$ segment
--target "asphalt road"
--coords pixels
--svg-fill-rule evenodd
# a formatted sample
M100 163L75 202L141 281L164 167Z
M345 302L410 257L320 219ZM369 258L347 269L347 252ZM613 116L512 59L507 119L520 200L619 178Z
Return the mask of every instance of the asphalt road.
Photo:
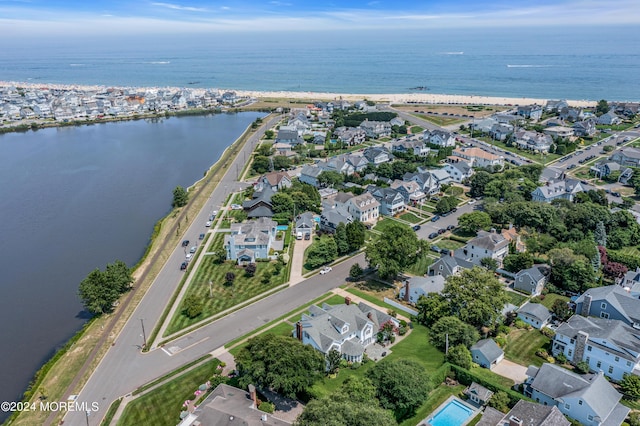
M140 385L208 352L200 351L199 355L189 358L183 353L169 358L161 349L144 355L140 352L143 342L142 322L148 335L158 321L167 303L180 281L184 272L180 270L180 265L185 259L185 255L189 247L182 247L179 242L154 282L115 341L115 345L107 353L79 395L78 401L99 402L100 411L89 416L89 424L98 424L113 400L122 395L130 392ZM199 234L206 232L205 224L212 210L218 210L229 193L243 188L245 184L237 182L237 178L265 130L273 126L281 117L273 117L257 132L252 135L231 164L227 172L210 196L209 200L180 239L189 239L192 246L197 241ZM85 424L85 414L70 412L64 418L66 424Z

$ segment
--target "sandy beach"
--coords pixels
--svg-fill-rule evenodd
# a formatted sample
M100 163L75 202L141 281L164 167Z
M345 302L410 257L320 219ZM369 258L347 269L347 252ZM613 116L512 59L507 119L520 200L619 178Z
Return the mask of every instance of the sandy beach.
M501 105L544 105L548 99L524 97L519 98L509 97L497 97L448 94L437 94L425 92L398 94L368 94L336 93L293 91L254 91L216 88L213 90L230 91L235 91L239 96L257 98L293 99L298 100L303 99L325 101L345 100L352 101L367 99L375 102L399 104L415 103L438 104L462 104ZM0 87L50 88L64 90L93 91L109 88L132 89L133 87L52 84L42 83L8 82L0 81ZM208 89L198 88L160 87L135 87L139 89L157 90L162 89L174 90L187 89L200 94ZM595 106L597 102L592 100L567 100L569 105L579 107L590 107Z

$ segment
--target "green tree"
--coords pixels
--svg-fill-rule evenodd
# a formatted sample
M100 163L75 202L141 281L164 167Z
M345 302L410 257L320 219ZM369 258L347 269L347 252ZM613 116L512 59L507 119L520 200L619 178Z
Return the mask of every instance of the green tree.
M131 285L134 281L131 270L122 260L117 260L112 264L108 264L104 272L106 281L111 287L115 288L118 293L123 293L127 291L131 288Z
M462 345L457 345L451 348L450 348L446 358L448 362L466 369L470 369L472 365L472 356L469 350L466 346Z
M444 352L446 347L447 337L448 336L449 347L462 345L468 348L479 340L480 336L477 330L472 326L461 321L458 317L451 316L441 318L433 324L430 335L430 341L434 346Z
M314 269L318 267L331 262L337 258L338 254L336 240L332 237L328 236L324 236L319 240L314 242L309 248L307 254L307 265L308 269Z
M421 324L430 327L441 318L447 316L451 315L451 307L447 299L446 299L441 295L437 293L430 293L425 296L420 296L416 304L417 312L418 310L417 321Z
M334 171L324 171L319 174L317 179L319 184L320 184L324 187L332 187L341 185L344 181L344 175L338 172Z
M327 374L336 374L340 365L342 357L340 352L333 348L328 351L325 357L327 366Z
M636 400L640 398L640 376L633 374L624 374L623 379L619 384L620 384L621 389L626 396L632 400Z
M363 274L363 270L359 263L356 263L350 267L349 277L353 280L356 280L360 278Z
M640 426L640 412L633 412L629 414L628 420L629 426Z
M264 143L259 145L256 149L256 153L260 156L267 157L271 156L273 153L273 145L269 143Z
M272 130L266 130L265 133L265 138L268 139L273 139L275 132Z
M581 374L585 374L589 373L590 370L589 363L585 361L581 361L576 364L576 371Z
M257 155L253 157L252 168L257 174L263 174L271 170L271 162L269 157L260 155Z
M596 115L599 116L604 114L608 112L610 108L608 103L605 99L601 99L603 100L598 101L596 108Z
M436 212L440 214L448 213L449 212L456 208L458 201L455 197L451 196L445 196L438 201L436 205Z
M503 307L508 300L503 286L492 272L479 267L475 267L469 270L464 270L461 274L448 277L442 294L449 301L453 314L466 323L478 327L494 324L500 318Z
M113 306L120 294L116 286L110 284L105 273L96 268L94 271L90 272L86 278L79 284L79 295L87 311L95 315L100 315L104 313L108 313L113 310Z
M273 212L277 214L278 213L287 214L290 218L293 216L294 204L293 200L290 194L282 191L278 191L277 193L273 194L271 198L272 208Z
M357 220L347 224L346 227L347 239L349 247L349 252L353 252L358 250L364 245L365 239L365 224Z
M236 365L240 374L239 381L240 385L245 387L251 384L264 388L270 388L277 392L289 397L294 397L299 393L307 390L324 375L326 367L324 356L310 345L306 345L294 338L287 336L275 335L268 333L251 338L243 349L239 351L236 357Z
M480 260L480 265L487 269L487 270L494 271L497 269L498 265L497 261L494 259L490 257L485 257Z
M188 317L192 319L198 317L202 312L203 308L203 304L201 300L196 295L192 294L192 295L187 296L184 300L182 307L183 307L182 313Z
M509 400L510 402L509 396L506 392L502 391L498 391L492 396L488 403L488 405L503 413L507 413L509 410Z
M184 187L178 186L173 190L173 196L172 207L176 208L177 207L182 207L186 205L188 201L188 193Z
M572 249L568 247L554 248L547 253L552 267L551 278L551 282L558 287L571 292L580 293L585 289L592 287L595 282L595 273L589 260L584 256L580 255L576 255Z
M255 263L249 263L245 268L245 275L249 277L253 277L255 274L257 270L257 267Z
M339 223L334 234L334 238L336 242L338 255L341 256L349 253L349 246L346 227L345 223Z
M284 156L273 156L272 159L273 169L276 170L281 170L285 169L285 170L291 167L293 163L291 158Z
M375 396L377 391L369 379L351 376L345 380L340 389L329 395L313 399L305 406L304 410L296 421L295 426L341 426L345 425L354 426L392 426L397 424L391 412L381 407Z
M465 213L460 216L458 220L458 223L460 230L468 234L474 234L481 230L488 230L492 224L491 217L485 212L477 211Z
M503 261L504 269L510 272L517 272L522 270L527 269L532 267L534 263L533 256L528 252L524 252L520 253L511 254L507 255Z
M485 187L492 179L492 175L485 171L479 171L472 175L469 179L468 185L470 186L470 195L473 197L479 197L484 196Z
M429 378L422 365L413 360L407 359L399 359L391 361L383 361L379 363L369 372L368 377L376 388L376 393L382 407L393 411L396 419L400 421L412 416L417 408L421 405L427 397L430 390Z
M418 240L415 233L409 226L398 223L394 223L385 229L375 239L372 243L368 245L365 252L366 258L370 266L378 269L378 274L384 279L394 278L398 273L403 271L410 265L412 265L423 250L423 246Z
M551 311L559 320L564 321L568 319L572 314L572 312L568 305L566 301L558 299L559 300L555 300L551 308Z
M232 285L235 280L236 276L235 273L231 272L227 272L225 275L225 285Z

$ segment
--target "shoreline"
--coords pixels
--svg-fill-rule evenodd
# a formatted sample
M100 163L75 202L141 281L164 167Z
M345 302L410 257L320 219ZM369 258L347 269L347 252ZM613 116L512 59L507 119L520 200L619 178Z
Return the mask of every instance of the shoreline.
M221 91L233 91L241 97L260 98L330 100L361 100L366 99L379 102L400 103L453 104L511 105L544 105L548 99L523 96L524 97L509 97L474 95L446 94L440 94L425 92L416 93L380 94L365 94L305 91L275 91L241 90L217 88ZM131 88L152 90L165 89L178 90L187 89L197 93L203 93L210 89L179 87L154 87L122 86L67 84L55 84L22 82L0 81L0 87L9 87L48 88L62 90L75 90L90 91L103 90L108 88L131 89ZM569 105L579 107L591 107L596 105L597 100L567 100Z

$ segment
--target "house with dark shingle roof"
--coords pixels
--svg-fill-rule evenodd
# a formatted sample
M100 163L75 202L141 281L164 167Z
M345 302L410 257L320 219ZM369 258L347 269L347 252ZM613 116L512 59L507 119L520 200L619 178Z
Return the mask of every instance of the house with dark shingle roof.
M315 165L304 165L301 170L299 178L300 182L306 183L311 185L317 188L319 185L318 180L318 176L325 170Z
M628 271L622 279L621 278L620 285L633 297L640 298L640 267L637 267L635 271Z
M297 217L295 223L294 235L300 233L303 235L312 235L315 228L316 222L314 219L314 214L311 212L304 212Z
M501 361L504 357L504 353L501 348L497 345L493 339L483 339L471 346L470 351L474 362L485 368L491 369Z
M534 296L540 295L548 278L540 271L538 266L534 265L533 267L519 271L515 276L514 281L514 289L525 292Z
M366 190L379 202L379 213L385 215L395 215L405 210L405 201L403 195L398 190L388 187L383 188L371 184Z
M455 251L455 256L465 259L474 264L479 265L482 259L487 258L491 258L496 260L500 266L504 258L508 254L509 242L503 235L493 231L489 232L480 230L476 237L468 241L466 245Z
M622 397L607 380L602 373L594 374L580 375L554 364L545 363L539 368L532 366L527 370L528 379L525 383L524 394L537 402L550 406L556 406L564 414L578 421L585 426L615 425L620 426L629 412L629 408L623 406L619 402Z
M620 381L626 373L640 375L640 330L630 326L621 321L615 320L591 317L587 318L580 315L573 315L569 320L558 327L552 343L552 352L555 357L562 352L573 365L584 360L588 364L591 371L601 371L613 381Z
M535 403L523 400L519 400L513 408L506 414L503 413L491 407L486 407L484 411L481 419L476 426L570 426L571 423L556 406L549 406Z
M441 275L433 275L435 276L421 277L415 276L407 278L405 281L405 285L399 290L399 298L409 303L416 303L421 296L425 296L431 293L435 293L439 294L443 291L445 284L445 278Z
M249 218L273 217L273 213L271 199L274 193L270 186L264 186L261 191L254 191L253 195L251 200L247 200L243 202L242 206Z
M428 276L436 276L440 275L446 278L452 275L458 275L463 269L472 269L475 265L471 262L459 257L455 256L453 251L449 251L449 252L442 254L441 257L428 267Z
M468 396L471 401L480 406L485 405L489 400L494 393L490 390L479 384L475 382L472 382L467 389L463 392Z
M590 289L581 295L576 301L576 313L585 316L590 316L608 319L619 320L637 329L640 329L640 298L631 294L631 288L628 292L623 286L617 285L609 285L611 286L598 287Z
M291 179L286 172L272 172L264 175L260 177L257 186L260 186L260 189L256 188L257 190L261 190L261 188L268 186L270 187L272 191L277 191L284 188L289 188L292 184Z
M552 314L545 306L539 303L533 303L527 302L517 310L517 317L537 329L540 329L546 326L552 319Z

